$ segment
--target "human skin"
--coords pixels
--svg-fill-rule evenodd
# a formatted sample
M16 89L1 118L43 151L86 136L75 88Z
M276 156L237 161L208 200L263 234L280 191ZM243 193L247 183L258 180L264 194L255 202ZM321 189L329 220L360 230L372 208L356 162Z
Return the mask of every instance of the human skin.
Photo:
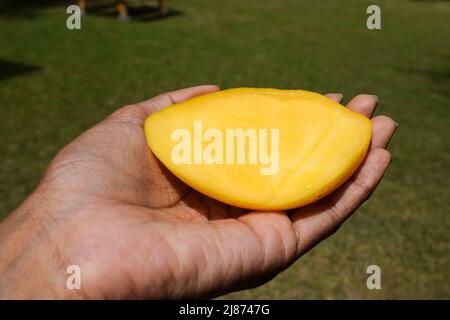
M331 195L309 206L286 212L258 212L232 207L207 197L190 188L166 170L147 147L143 127L144 121L148 115L172 104L203 94L219 90L216 86L209 85L183 89L163 94L146 101L121 108L67 145L53 159L35 191L0 224L0 298L9 299L112 299L135 298L144 299L211 298L225 293L256 286L268 281L321 241L331 235L370 195L380 181L392 158L386 147L398 125L387 116L372 117L373 135L370 149L363 163L353 177ZM369 95L358 95L348 103L349 108L370 118L377 104L377 97ZM78 265L81 269L81 289L72 291L66 287L68 265ZM339 94L328 94L330 98L340 102L343 96Z

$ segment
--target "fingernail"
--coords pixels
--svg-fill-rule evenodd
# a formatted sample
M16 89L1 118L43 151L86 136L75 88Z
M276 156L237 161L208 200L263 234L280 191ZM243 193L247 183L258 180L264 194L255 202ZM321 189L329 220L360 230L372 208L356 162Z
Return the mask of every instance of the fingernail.
M378 96L374 95L371 96L376 100L376 103L378 103L379 99L378 100Z
M400 125L395 121L394 122L396 126L396 128Z
M341 93L336 93L340 98L341 101L343 98L343 94Z

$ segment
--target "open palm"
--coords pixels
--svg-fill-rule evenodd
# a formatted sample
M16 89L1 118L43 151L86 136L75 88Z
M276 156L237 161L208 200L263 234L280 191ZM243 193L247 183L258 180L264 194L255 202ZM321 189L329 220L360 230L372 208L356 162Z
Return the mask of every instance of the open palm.
M262 284L276 275L317 243L335 231L368 197L380 180L390 161L390 154L385 148L397 125L385 115L373 118L373 137L371 147L364 162L353 178L331 195L312 205L288 212L255 212L229 206L202 195L181 182L164 167L147 147L143 127L144 121L149 114L175 103L219 89L214 86L201 86L167 93L147 101L120 109L69 144L53 160L35 194L40 197L48 223L49 234L61 268L74 264L79 265L82 271L82 289L76 292L85 298L180 298L211 297L224 293ZM375 97L361 94L351 101L348 107L368 117L372 115L377 102ZM329 98L339 101L343 97L330 93Z

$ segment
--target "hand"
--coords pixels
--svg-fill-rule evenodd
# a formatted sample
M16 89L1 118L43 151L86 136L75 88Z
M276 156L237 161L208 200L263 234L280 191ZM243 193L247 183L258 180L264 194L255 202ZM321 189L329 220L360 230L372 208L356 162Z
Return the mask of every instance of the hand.
M144 121L149 114L175 103L203 94L219 90L214 86L200 86L163 94L147 101L122 108L80 136L62 150L51 163L36 191L13 213L0 226L0 296L18 298L180 298L213 297L227 292L257 286L271 279L312 247L335 231L369 196L382 177L390 161L390 153L385 149L396 128L394 121L384 115L373 118L373 137L370 150L364 162L354 176L333 194L312 205L288 212L253 212L229 206L209 198L188 187L167 171L147 147L143 127ZM375 96L359 95L348 104L349 108L370 118L377 103ZM66 289L66 267L77 264L81 269L81 290ZM330 98L339 102L343 96L330 93Z

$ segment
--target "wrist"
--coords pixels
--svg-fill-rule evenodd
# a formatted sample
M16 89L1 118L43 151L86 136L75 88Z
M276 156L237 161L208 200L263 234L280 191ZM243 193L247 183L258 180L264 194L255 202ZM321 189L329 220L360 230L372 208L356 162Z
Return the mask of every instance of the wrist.
M7 299L58 299L70 296L65 283L67 266L64 266L61 250L58 244L53 238L53 231L56 226L56 220L52 218L52 214L46 206L38 191L29 197L12 213L0 224L0 298Z

